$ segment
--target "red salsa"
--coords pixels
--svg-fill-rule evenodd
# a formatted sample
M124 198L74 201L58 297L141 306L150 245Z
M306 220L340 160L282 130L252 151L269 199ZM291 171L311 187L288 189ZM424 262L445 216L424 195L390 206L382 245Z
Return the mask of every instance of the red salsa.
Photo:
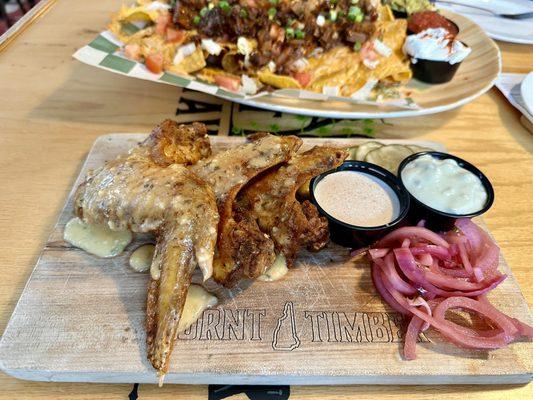
M444 17L438 13L434 11L424 11L411 14L408 20L408 30L415 34L419 33L427 29L433 28L434 29L439 28L443 28L447 30L454 38L458 33L458 28L455 24Z

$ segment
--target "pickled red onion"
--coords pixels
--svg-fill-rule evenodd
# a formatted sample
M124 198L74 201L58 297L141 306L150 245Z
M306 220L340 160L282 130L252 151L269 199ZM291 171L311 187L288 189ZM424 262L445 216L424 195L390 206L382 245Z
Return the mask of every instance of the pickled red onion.
M533 338L533 328L499 311L487 301L486 294L500 284L507 277L497 271L499 258L499 248L484 231L468 219L459 219L456 223L457 230L440 235L425 228L421 225L414 227L402 227L390 233L376 243L374 248L369 249L368 253L372 263L372 278L379 293L391 307L403 314L412 317L407 329L404 347L404 357L409 360L416 358L416 342L419 334L431 326L456 345L476 349L493 349L500 348L521 337ZM483 330L466 327L447 320L445 315L447 310L459 308L471 311L492 322L490 329ZM418 309L421 305L425 310ZM415 299L410 298L418 294Z

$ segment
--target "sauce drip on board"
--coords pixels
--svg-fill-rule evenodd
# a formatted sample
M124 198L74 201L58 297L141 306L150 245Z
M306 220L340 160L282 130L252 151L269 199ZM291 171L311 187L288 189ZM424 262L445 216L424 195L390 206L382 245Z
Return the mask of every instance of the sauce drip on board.
M274 262L262 275L258 277L258 280L263 281L271 282L276 281L284 277L288 273L288 269L285 257L283 254L278 254Z
M199 319L205 309L211 308L218 304L218 298L207 291L202 286L191 284L189 288L182 313L178 325L178 332L182 332Z
M151 244L147 244L141 246L134 250L130 256L129 260L129 264L132 269L138 272L144 272L149 270L152 263L155 247L155 246Z
M133 236L131 232L127 230L121 231L115 231L110 229L104 225L92 225L88 224L76 217L68 221L65 227L63 236L64 240L76 247L80 248L89 253L104 258L113 257L118 255L123 252L124 248L131 242Z

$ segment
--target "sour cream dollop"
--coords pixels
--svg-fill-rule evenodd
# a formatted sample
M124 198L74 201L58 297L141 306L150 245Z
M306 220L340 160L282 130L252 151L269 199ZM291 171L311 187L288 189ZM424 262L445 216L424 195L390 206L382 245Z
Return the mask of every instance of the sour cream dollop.
M477 212L483 208L487 200L487 193L480 179L471 172L463 168L454 159L438 159L430 155L422 155L409 163L402 169L401 178L407 190L419 201L436 210L456 215L463 215Z
M452 65L463 61L470 53L471 49L459 41L454 39L446 29L442 28L433 29L429 28L415 35L409 35L406 39L403 49L405 53L411 57L414 64L419 59L448 62Z

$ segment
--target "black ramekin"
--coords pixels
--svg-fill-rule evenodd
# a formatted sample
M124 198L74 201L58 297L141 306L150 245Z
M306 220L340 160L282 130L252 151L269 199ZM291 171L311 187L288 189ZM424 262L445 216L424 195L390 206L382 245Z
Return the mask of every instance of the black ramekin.
M492 205L494 201L494 191L492 185L487 177L475 166L464 160L451 154L434 151L427 151L425 152L417 153L410 156L403 160L398 169L398 176L402 186L410 194L410 210L407 218L411 224L417 224L421 219L426 221L425 227L437 231L446 231L452 229L457 218L471 218L485 213ZM447 159L452 159L456 161L459 166L472 173L479 178L487 194L487 199L485 205L478 211L467 214L452 214L437 210L423 203L410 193L403 183L402 176L402 171L410 162L424 155L430 155L440 160Z
M408 15L406 11L404 11L396 10L392 9L392 12L395 18L398 19L407 19L408 17Z
M410 201L410 196L397 177L383 168L371 163L360 161L345 161L342 165L335 169L319 175L311 180L310 187L310 194L312 203L316 206L320 213L328 219L331 240L341 246L353 248L360 248L371 244L378 240L385 234L393 229L403 225L409 209ZM397 218L389 223L384 225L373 227L362 227L349 224L341 221L333 217L323 210L316 200L314 194L315 187L324 177L332 173L349 170L365 173L376 177L387 184L394 192L398 197L400 210Z
M459 67L461 62L453 64L446 61L437 61L421 59L416 58L416 63L412 62L413 57L409 56L411 60L411 64L410 64L413 75L417 80L427 83L434 84L439 84L448 82L452 80Z

